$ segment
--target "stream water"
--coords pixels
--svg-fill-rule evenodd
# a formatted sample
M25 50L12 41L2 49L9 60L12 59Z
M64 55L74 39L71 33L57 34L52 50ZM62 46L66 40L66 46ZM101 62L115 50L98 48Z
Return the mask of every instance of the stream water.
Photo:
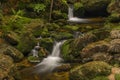
M26 77L24 74L23 78L25 78L22 80L69 80L68 75L69 77L68 72L63 72L65 73L61 72L57 73L56 72L52 73L53 70L57 67L61 66L63 64L61 63L63 60L60 56L60 49L61 45L66 41L64 39L63 41L57 42L56 41L53 47L53 49L51 55L50 55L42 60L41 62L29 69L24 71L23 73L29 74L29 73L27 72L31 72L30 75L29 75ZM31 73L33 75L31 76L30 77ZM30 76L29 78L28 76L29 76Z

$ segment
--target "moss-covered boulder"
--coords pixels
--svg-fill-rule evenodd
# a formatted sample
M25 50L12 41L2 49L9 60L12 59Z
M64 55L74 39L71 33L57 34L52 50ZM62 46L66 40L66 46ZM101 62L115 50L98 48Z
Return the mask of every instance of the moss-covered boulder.
M84 48L82 49L81 53L80 53L82 58L90 58L95 54L101 52L107 52L109 47L109 43L105 41L99 41L88 45Z
M14 80L14 78L10 75L12 74L9 74L14 66L14 64L12 58L6 55L0 53L0 80L11 79L9 80Z
M17 45L19 41L19 37L15 32L11 31L6 34L4 34L4 39L9 43L12 45Z
M112 67L108 64L104 62L100 61L95 61L87 63L86 63L71 70L70 73L70 80L91 80L98 76L108 76L110 74L111 70Z
M32 33L25 31L27 32L22 33L20 36L19 42L17 46L15 47L25 55L27 55L33 48L36 44L36 40L34 36L32 35L34 34L30 34Z
M3 53L6 55L10 56L10 58L11 56L15 63L16 62L21 61L22 60L24 56L23 55L20 51L13 47L8 45L5 45L4 48L6 48Z
M108 51L111 53L118 53L119 55L120 51L120 39L115 39L111 41L110 44Z
M62 49L61 51L64 59L68 61L73 61L78 59L81 60L80 52L84 47L90 43L95 41L96 39L95 35L94 35L90 33L85 33L87 34L81 35L77 38L73 39L67 41L63 44Z
M48 51L50 52L48 53L52 52L53 45L54 41L52 38L42 38L40 41L40 46L41 46L47 50Z

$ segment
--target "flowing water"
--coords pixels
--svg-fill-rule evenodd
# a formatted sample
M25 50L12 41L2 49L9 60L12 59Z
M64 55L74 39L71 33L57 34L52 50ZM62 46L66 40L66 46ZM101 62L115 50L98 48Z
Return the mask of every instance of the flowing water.
M42 63L40 63L35 66L34 65L34 69L33 73L37 73L40 74L52 72L54 69L62 64L62 62L61 64L62 58L58 57L60 56L60 49L61 45L65 42L63 41L59 42L55 42L53 49L52 54L48 56L48 57L43 59L41 62Z
M99 22L103 22L104 20L105 19L100 17L96 18L82 18L74 17L74 8L73 4L69 4L68 13L68 21L70 22L83 23L90 23Z
M53 80L60 80L65 79L63 80L68 80L68 72L65 72L61 74L62 73L52 73L53 70L57 67L61 66L62 64L63 59L60 57L60 49L61 45L66 41L65 40L58 42L57 43L56 41L53 47L52 53L47 57L42 60L42 61L32 68L29 69L24 71L23 73L28 74L30 73L28 72L33 72L30 74L35 74L35 76L31 75L33 76L27 75L31 77L29 78L30 77L25 78L25 75L23 75L24 77L23 76L24 79L22 80L28 80L28 79L31 80L48 80L46 79ZM36 77L36 75L40 76L40 78L38 77ZM42 74L42 78L41 76ZM54 79L53 77L54 75ZM66 77L63 77L64 76Z

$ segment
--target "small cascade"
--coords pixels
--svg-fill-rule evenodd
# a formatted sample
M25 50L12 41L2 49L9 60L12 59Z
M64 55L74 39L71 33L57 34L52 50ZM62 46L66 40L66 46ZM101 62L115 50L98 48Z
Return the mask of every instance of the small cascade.
M87 19L83 18L85 19L82 18L74 17L74 8L73 4L69 4L68 11L68 21L70 22L83 23L89 23L100 22L104 22L105 19L103 18L85 18Z
M39 41L36 46L35 45L34 49L32 49L31 53L34 57L38 57L38 52L40 48L40 46Z
M62 57L61 59L60 56L60 49L61 45L66 41L64 40L65 41L55 42L55 43L53 47L53 49L52 54L42 60L41 63L40 63L37 65L33 67L33 73L41 74L46 73L52 72L54 69L62 64L61 61L63 61Z
M69 4L68 11L68 17L69 19L73 18L74 14L73 16L73 10L74 6L71 4Z

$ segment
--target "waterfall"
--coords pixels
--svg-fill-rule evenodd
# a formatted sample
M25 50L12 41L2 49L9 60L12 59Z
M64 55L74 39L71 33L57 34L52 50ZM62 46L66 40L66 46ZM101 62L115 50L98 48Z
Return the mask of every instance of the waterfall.
M64 40L65 41L55 42L55 43L53 47L53 49L52 54L42 60L41 63L40 63L33 67L33 73L41 74L46 73L52 72L54 69L62 64L62 63L60 62L64 60L58 56L60 56L60 49L61 45L66 41Z
M74 15L73 14L74 10L73 12L74 8L75 7L71 4L69 4L68 11L68 16L69 20L71 17L72 19Z
M83 23L89 23L100 22L104 22L104 18L85 18L87 19L83 18L85 19L81 18L75 17L74 16L73 12L74 14L74 8L73 4L69 4L68 11L68 21L70 22Z

